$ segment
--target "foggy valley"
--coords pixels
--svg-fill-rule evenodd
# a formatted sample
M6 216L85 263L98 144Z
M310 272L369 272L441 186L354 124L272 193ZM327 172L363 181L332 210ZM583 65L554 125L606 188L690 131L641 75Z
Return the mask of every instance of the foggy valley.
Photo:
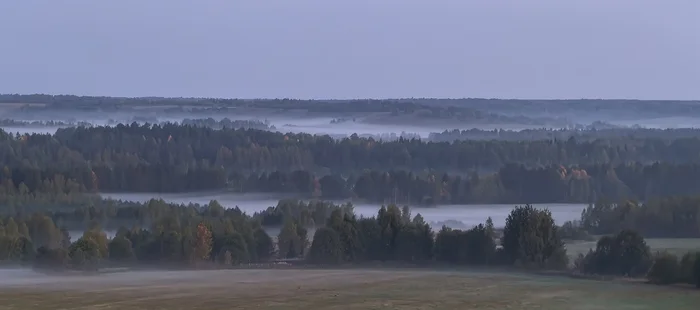
M70 294L87 305L95 304L82 294L92 292L111 305L177 304L189 309L196 306L182 301L193 294L211 294L211 307L221 307L230 289L269 301L284 297L290 282L311 296L326 287L353 292L352 283L365 283L371 287L398 280L414 284L450 278L446 288L459 293L461 286L480 287L480 278L498 285L521 280L508 302L531 295L527 282L565 281L565 287L578 287L582 293L589 280L567 278L599 275L626 276L658 283L695 284L694 277L680 274L695 272L694 251L700 251L700 197L700 143L695 102L634 102L647 107L645 111L630 110L628 101L611 101L602 111L598 101L521 102L521 108L508 100L465 100L417 99L350 101L190 99L180 98L127 98L0 94L0 158L5 162L0 174L0 278L0 300L23 305ZM635 270L625 262L598 260L609 237L619 249L636 247ZM678 262L671 281L659 265L663 259ZM554 117L537 109L538 104L568 116ZM630 296L646 289L627 283ZM344 278L343 285L327 283L333 275ZM119 288L125 297L106 293ZM664 289L662 293L677 296L677 291ZM429 295L420 295L421 302L429 302ZM532 266L520 270L523 260ZM536 275L545 270L556 275ZM545 301L556 306L557 298Z
M441 309L672 310L697 309L700 298L700 46L700 2L636 0L601 1L427 1L406 0L360 1L147 1L0 1L0 196L0 309Z

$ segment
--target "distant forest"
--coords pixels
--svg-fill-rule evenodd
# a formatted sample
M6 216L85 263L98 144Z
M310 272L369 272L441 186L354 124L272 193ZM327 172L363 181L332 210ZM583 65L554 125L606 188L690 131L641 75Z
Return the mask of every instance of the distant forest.
M46 104L52 107L70 109L93 108L115 108L135 106L156 106L160 105L185 106L249 107L279 109L304 109L314 111L326 111L391 112L394 108L405 111L422 108L432 108L448 110L465 109L501 112L511 111L560 113L568 111L583 110L602 114L611 111L627 111L647 114L696 116L700 115L700 101L660 100L579 99L553 100L494 99L473 98L453 99L418 98L383 99L327 100L269 99L232 99L210 98L122 97L106 97L38 94L32 95L0 94L0 103Z
M103 267L148 266L187 268L223 268L288 259L316 265L380 262L391 264L493 266L563 270L586 275L645 277L654 284L700 284L700 254L690 252L678 257L667 253L652 253L644 238L700 238L700 132L696 129L653 129L618 127L601 122L562 129L444 131L424 140L399 136L388 140L353 136L338 139L325 135L281 133L265 121L200 118L161 123L144 113L134 113L131 125L114 121L107 127L73 121L0 121L0 126L64 126L53 134L13 134L0 130L0 264L32 266L38 270L96 270ZM155 106L163 113L222 114L259 109L328 114L341 121L354 113L384 113L390 116L412 115L418 118L494 124L516 123L533 125L569 122L552 116L560 112L660 116L700 116L697 103L609 100L530 101L470 99L452 100L420 99L335 101L77 97L73 96L0 95L0 105L17 105L18 112L27 114L55 111L110 113ZM207 190L283 193L305 200L289 199L250 215L237 208L226 209L218 203L178 205L154 199L144 203L101 199L99 192L188 192ZM471 203L503 203L515 205L503 228L495 229L492 219L466 230L432 227L418 214L411 214L410 205L466 204ZM577 221L556 224L549 211L533 208L529 203L590 202ZM322 200L345 199L383 204L374 217L357 217L351 204L336 205ZM595 248L572 259L567 255L564 240L597 240ZM280 229L274 237L270 235L271 228ZM68 231L84 232L76 238ZM117 232L109 238L105 231Z
M354 198L370 202L412 204L592 202L602 199L628 199L645 200L666 196L695 194L700 188L700 138L661 139L655 138L626 138L583 140L482 141L428 142L417 140L378 141L355 137L340 140L305 134L287 134L251 129L222 129L185 125L131 125L108 127L83 127L59 129L55 134L14 135L0 132L0 155L3 177L32 191L45 187L44 182L59 177L84 192L180 192L225 189L240 192L278 192L297 193L299 197Z
M327 100L266 99L174 98L150 97L135 98L58 95L30 95L0 94L0 105L20 105L20 110L13 112L23 115L52 112L106 113L117 112L143 113L147 111L156 112L160 115L187 115L191 117L205 118L217 115L255 114L261 111L284 112L299 111L308 116L319 115L338 117L350 117L360 115L383 115L377 122L394 122L398 124L411 124L417 121L448 121L452 124L469 125L489 124L494 125L523 125L549 127L564 127L591 122L578 119L596 117L595 121L604 121L611 118L633 119L667 117L700 117L700 103L695 101L611 100L524 100L468 98L460 99L442 99L420 98L387 99Z

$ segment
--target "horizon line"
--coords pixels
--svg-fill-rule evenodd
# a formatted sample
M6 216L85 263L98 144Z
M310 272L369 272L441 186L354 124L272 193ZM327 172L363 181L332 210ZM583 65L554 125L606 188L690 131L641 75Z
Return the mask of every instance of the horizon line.
M700 103L700 99L649 99L627 98L527 98L501 98L493 97L489 98L483 97L379 97L333 98L303 98L281 97L223 97L169 96L152 95L150 96L126 96L104 95L82 95L59 93L61 94L41 93L0 93L0 96L39 96L62 97L112 98L119 99L178 99L201 100L247 100L251 101L260 100L280 100L303 101L361 101L365 100L369 101L396 100L482 100L505 101L573 101L577 100L592 101L652 101Z

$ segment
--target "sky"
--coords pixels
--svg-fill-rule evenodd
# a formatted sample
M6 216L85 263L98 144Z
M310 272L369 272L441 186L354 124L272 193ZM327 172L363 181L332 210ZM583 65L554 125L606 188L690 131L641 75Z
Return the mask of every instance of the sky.
M125 96L330 99L420 97L459 98L468 97L542 99L557 98L700 99L700 0L293 0L130 0L108 1L84 0L0 0L0 93L32 93Z

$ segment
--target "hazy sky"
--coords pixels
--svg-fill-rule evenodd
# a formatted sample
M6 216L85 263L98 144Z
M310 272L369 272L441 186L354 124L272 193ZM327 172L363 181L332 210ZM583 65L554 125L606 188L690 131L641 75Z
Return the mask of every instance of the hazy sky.
M691 0L283 0L223 0L219 1L139 0L8 0L0 2L0 93L66 93L83 95L325 98L448 97L700 99L700 0Z

